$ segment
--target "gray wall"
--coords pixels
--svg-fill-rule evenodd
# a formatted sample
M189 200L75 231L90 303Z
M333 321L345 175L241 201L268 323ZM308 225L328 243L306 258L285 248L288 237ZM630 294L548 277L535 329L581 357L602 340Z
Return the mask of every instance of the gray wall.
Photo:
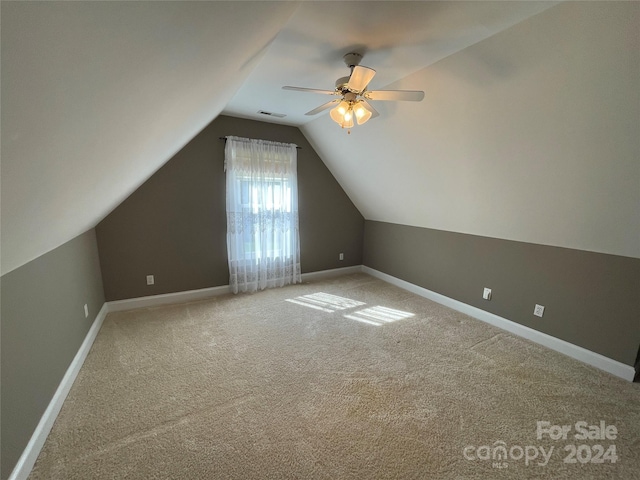
M219 116L96 227L105 292L108 301L225 285L229 282L226 248L224 141L218 137L230 135L294 143L303 148L298 151L298 170L301 252L301 264L303 273L361 264L364 219L297 128L224 116ZM155 274L155 286L146 286L147 274ZM339 252L345 253L345 261L338 261Z
M2 330L1 339L1 437L1 479L8 477L28 442L60 382L104 303L104 299L95 231L90 230L52 251L0 277ZM85 318L83 305L88 304L89 316Z
M410 226L371 221L365 221L364 265L457 300L633 366L640 341L640 259L463 234ZM535 303L546 306L541 319L532 315ZM483 287L492 288L492 297L489 302L482 299Z

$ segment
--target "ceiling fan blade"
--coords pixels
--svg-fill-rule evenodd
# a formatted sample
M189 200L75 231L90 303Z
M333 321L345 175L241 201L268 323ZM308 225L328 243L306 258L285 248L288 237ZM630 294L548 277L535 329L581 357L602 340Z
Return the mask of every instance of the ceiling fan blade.
M370 68L361 66L355 66L349 79L347 86L347 88L353 92L358 93L364 91L366 87L375 75L376 71Z
M310 111L305 114L310 116L315 115L339 103L340 103L341 99L335 99L324 104Z
M379 116L379 112L369 103L365 100L360 100L360 101L364 107L365 108L370 112L372 113L371 119L376 117Z
M337 95L337 91L336 93L335 90L331 90L333 91L317 89L298 87L292 86L283 86L282 89L287 90L299 91L303 92L316 93L332 95Z
M365 98L372 100L395 101L422 101L425 95L423 91L397 90L380 90L376 91L369 91L364 94Z

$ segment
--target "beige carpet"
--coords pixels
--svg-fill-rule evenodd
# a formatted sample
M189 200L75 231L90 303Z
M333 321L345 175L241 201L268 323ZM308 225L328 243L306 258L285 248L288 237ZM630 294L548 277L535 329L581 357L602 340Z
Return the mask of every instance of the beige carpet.
M225 296L194 303L109 314L52 430L30 478L35 479L378 479L403 478L465 479L536 478L625 479L640 478L640 386L622 380L363 274L359 274L247 295ZM599 425L601 420L617 429L616 439L575 440L575 422ZM535 437L537 420L571 427L566 440ZM506 458L492 458L498 446L506 446Z

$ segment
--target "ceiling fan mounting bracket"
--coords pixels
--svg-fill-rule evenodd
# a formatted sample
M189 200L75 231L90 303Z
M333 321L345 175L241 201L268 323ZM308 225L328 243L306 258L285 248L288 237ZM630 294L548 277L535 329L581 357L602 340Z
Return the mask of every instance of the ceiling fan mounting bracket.
M362 55L358 53L352 52L344 55L343 58L346 65L350 68L352 68L359 65L362 58Z

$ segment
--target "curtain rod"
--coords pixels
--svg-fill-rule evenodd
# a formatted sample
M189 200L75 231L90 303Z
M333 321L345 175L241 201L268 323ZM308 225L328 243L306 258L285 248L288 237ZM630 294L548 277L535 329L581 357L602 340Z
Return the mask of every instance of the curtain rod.
M219 139L224 140L225 140L226 143L227 137L225 136L223 137L219 137ZM302 149L302 147L296 145L296 149Z

